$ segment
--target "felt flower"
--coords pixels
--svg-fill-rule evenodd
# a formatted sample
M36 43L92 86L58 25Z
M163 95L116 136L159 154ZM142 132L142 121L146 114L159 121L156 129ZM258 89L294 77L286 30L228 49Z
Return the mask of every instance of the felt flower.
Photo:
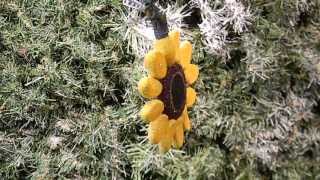
M158 144L160 152L163 153L167 152L171 147L180 148L184 142L184 134L185 130L190 130L191 123L186 109L192 107L196 100L196 91L190 86L197 80L199 73L198 65L191 64L192 52L192 44L188 41L184 41L180 42L180 32L175 30L170 32L168 36L164 38L155 40L154 47L152 50L147 53L144 59L144 66L148 72L148 76L141 79L138 84L138 90L143 97L150 99L143 107L140 113L142 119L149 124L148 134L149 141L154 144Z

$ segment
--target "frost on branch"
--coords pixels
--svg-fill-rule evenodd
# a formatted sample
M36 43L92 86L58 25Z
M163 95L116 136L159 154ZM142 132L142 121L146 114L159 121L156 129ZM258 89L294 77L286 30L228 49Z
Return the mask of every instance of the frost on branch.
M193 0L193 4L201 10L202 22L199 26L201 31L204 38L203 41L205 45L206 50L210 53L220 56L225 57L229 57L229 51L226 45L234 39L228 39L227 37L230 31L230 30L238 34L242 33L248 30L248 26L251 24L250 21L252 18L249 8L246 8L240 1L234 0L225 0L224 2L220 1L211 2L206 0Z
M276 57L278 55L277 52L272 52L275 51L271 48L267 50L263 49L261 40L256 36L254 35L249 34L242 37L244 47L245 47L246 52L246 56L242 61L246 64L247 68L247 75L253 82L258 78L264 80L268 79L270 74L274 71L275 71Z
M303 146L299 151L298 148L293 149L289 147L294 146L294 142L299 140L300 141L302 137L309 137L308 130L304 132L298 131L301 127L301 123L304 121L308 122L314 119L314 115L311 111L312 107L315 105L315 101L303 97L299 97L292 92L289 92L287 99L279 99L278 102L272 102L263 99L259 99L258 102L265 108L270 110L270 111L265 119L264 125L258 129L254 128L251 130L254 135L250 143L247 144L246 150L251 153L258 157L263 163L270 166L274 165L281 157L281 153L288 149L287 155L289 152L293 156L303 150ZM319 136L319 131L316 135Z
M233 30L237 33L241 33L246 31L248 30L248 26L251 24L250 21L252 17L252 14L250 13L250 9L245 7L240 1L236 0L225 0L225 6L224 6L226 14L227 19L226 17L224 24L230 24L233 26Z
M320 55L313 49L307 48L309 49L300 50L300 53L303 54L304 58L305 58L302 62L303 67L305 68L309 75L310 81L310 85L314 83L315 84L320 84Z

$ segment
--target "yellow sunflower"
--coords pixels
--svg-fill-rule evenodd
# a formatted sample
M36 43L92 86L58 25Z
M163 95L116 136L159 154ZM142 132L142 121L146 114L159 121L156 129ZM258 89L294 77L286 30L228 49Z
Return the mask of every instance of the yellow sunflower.
M194 89L190 87L196 80L199 74L199 70L197 65L191 64L192 52L192 44L188 41L180 42L180 32L176 30L170 32L168 37L156 40L153 49L146 54L144 61L144 66L148 72L148 76L140 80L138 84L138 90L142 96L151 100L145 104L140 113L141 118L146 122L149 123L148 134L149 141L153 144L158 144L160 152L163 153L167 152L172 147L179 148L183 145L184 139L184 131L191 129L191 123L188 116L187 109L195 103L196 99L196 93Z

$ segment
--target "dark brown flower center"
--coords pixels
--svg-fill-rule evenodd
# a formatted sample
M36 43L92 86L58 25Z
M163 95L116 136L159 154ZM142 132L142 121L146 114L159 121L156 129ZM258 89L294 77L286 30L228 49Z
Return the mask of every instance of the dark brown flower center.
M182 67L178 64L174 64L168 68L167 75L161 80L160 80L163 86L163 88L162 92L159 97L160 100L163 101L165 107L164 108L164 114L168 115L169 119L178 119L181 115L184 109L186 101L186 87L185 78Z

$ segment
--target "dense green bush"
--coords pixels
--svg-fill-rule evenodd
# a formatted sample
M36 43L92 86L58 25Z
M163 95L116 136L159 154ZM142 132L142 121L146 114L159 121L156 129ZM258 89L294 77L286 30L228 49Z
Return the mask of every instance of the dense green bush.
M192 131L186 134L186 142L181 150L172 150L164 155L160 155L155 146L149 144L146 139L146 125L138 118L138 113L145 100L137 94L136 86L139 79L145 75L142 65L142 54L125 33L128 12L119 0L6 0L0 2L0 179L54 179L58 178L77 179L225 179L320 179L320 173L320 28L320 0L248 0L240 2L246 9L247 22L237 27L235 21L230 21L214 31L202 23L199 27L193 23L204 22L211 19L210 11L219 13L220 18L230 15L224 11L232 1L212 1L208 9L201 6L207 1L196 0L185 8L193 11L180 17L185 21L184 32L194 45L193 62L199 65L201 73L196 85L198 96L197 105L189 112L192 120ZM222 45L217 48L207 41L214 35L225 35L221 41ZM189 1L180 1L169 11L178 12L175 6L180 7ZM207 34L212 31L216 34Z

